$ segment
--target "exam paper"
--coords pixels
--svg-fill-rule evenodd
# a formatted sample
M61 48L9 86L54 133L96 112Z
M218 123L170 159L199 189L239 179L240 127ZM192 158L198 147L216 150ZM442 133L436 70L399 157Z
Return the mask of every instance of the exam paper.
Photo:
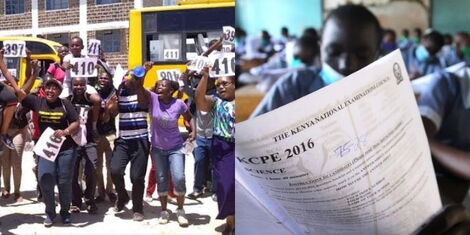
M279 222L293 234L408 234L419 227L425 220L441 208L441 204L429 148L409 79L399 49L342 80L276 110L236 125L236 181L242 195L236 190L237 216L242 218L256 207L239 208L237 203L245 197L251 201L256 200L259 207L276 219L273 223ZM253 220L252 231L263 231Z

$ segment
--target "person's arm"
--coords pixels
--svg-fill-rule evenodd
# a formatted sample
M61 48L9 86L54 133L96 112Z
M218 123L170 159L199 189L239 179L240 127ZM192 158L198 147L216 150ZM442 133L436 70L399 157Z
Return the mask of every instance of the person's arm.
M79 124L80 126L79 119L79 115L77 111L70 101L66 100L61 100L61 103L62 101L65 108L66 116L66 117L69 123L69 126L63 130L57 130L54 132L54 136L59 138L75 134L79 129Z
M446 105L451 104L456 101L455 94L457 94L458 84L456 77L455 77L450 74L443 74L433 78L433 82L423 91L418 102L424 126L429 143L431 152L435 160L452 173L467 180L470 180L470 153L461 150L444 143L440 142L435 138L442 124L442 121L446 111ZM459 138L457 135L452 138Z
M441 164L450 171L457 176L465 179L470 181L470 153L463 151L445 144L439 142L435 140L435 136L437 132L436 127L432 121L425 117L422 117L424 127L427 134L431 152L434 158Z
M102 123L104 123L108 122L111 118L116 116L118 113L118 102L116 94L115 94L106 102L103 114L102 115Z
M133 79L133 84L136 89L137 93L139 107L143 109L145 109L149 107L151 96L149 91L143 87L143 85L147 72L152 68L153 64L153 62L145 62L143 66L145 69L145 74L143 78L138 80L135 80L135 78L131 78Z
M221 46L223 44L224 40L224 33L222 33L218 41L212 45L209 49L202 54L202 56L206 56L206 57L213 51L217 48Z
M4 58L3 56L4 52L2 48L0 51L0 70L1 72L8 82L10 82L15 92L21 92L21 90L18 86L18 85L15 80L10 73L7 68L5 64L4 63Z
M212 97L206 95L207 87L209 72L209 67L204 67L202 71L203 73L202 79L200 81L196 89L195 94L195 101L196 105L199 110L208 112L212 109L214 105L214 101Z
M99 95L97 94L91 94L90 96L90 100L93 105L92 108L92 123L93 131L96 131L97 129L97 123L99 116L101 101L101 99Z
M25 77L27 80L30 77L31 73L32 66L31 61L31 52L27 47L26 50L26 54L27 54L26 58L26 62ZM18 79L19 81L19 78Z
M190 113L188 108L182 115L183 115L183 119L188 122L189 122L191 127L191 131L188 136L189 141L193 141L195 138L195 126L193 124L192 118Z
M194 93L190 84L191 83L191 79L193 76L195 72L196 71L189 71L187 68L187 67L191 62L190 60L186 65L186 70L180 75L179 80L183 81L183 85L184 84L181 88L181 90L189 96L192 97L194 97Z
M54 136L59 138L74 134L78 131L79 127L79 121L77 120L78 121L71 122L67 128L63 130L57 130L54 132Z
M25 82L22 88L21 88L24 92L24 94L29 94L36 79L39 75L40 68L39 65L39 61L35 60L31 62L32 71ZM23 99L21 98L19 97L19 99Z

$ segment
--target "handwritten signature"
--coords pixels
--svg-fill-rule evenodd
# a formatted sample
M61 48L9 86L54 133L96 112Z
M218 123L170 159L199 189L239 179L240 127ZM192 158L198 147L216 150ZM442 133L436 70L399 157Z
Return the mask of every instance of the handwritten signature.
M366 146L367 142L367 137L366 135L362 135L348 141L343 144L336 147L332 149L333 152L336 158L337 157L342 158L354 153L362 147Z

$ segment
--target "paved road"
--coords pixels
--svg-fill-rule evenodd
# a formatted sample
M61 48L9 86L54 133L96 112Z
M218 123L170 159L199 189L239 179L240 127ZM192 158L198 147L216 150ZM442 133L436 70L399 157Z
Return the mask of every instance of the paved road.
M45 204L36 201L35 185L36 181L31 170L34 163L31 152L26 152L23 158L23 176L21 189L25 200L21 203L13 203L13 197L6 199L0 198L0 234L220 234L224 227L224 221L220 220L215 220L217 213L217 203L212 201L211 197L207 197L196 200L186 199L185 205L185 209L190 225L186 228L179 227L174 214L171 216L169 224L163 225L158 224L157 218L161 210L159 203L156 199L149 203L144 201L144 210L145 220L141 222L136 222L132 220L132 201L128 204L124 212L116 213L113 211L112 204L108 201L98 204L99 209L97 214L91 215L84 211L78 214L72 214L72 225L62 225L58 216L52 228L45 228L42 223L45 216L44 212ZM192 192L193 178L193 172L194 160L192 156L186 156L186 185L188 193ZM129 178L129 166L126 171L126 187L130 196L131 184ZM175 213L176 205L169 204L168 208ZM154 199L158 195L154 193ZM149 169L151 165L149 160Z

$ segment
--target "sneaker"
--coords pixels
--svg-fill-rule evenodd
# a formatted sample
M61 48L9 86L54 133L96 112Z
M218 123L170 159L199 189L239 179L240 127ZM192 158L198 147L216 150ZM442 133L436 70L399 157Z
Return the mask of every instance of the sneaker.
M53 220L48 216L47 215L43 223L45 227L51 227L53 224Z
M152 202L153 201L153 197L152 196L147 194L144 199L146 202Z
M184 209L177 209L176 214L177 214L177 218L178 222L181 227L187 227L188 225L188 221L186 217Z
M8 135L2 135L0 138L2 143L8 148L14 150L15 148L15 146L13 142L11 137Z
M166 211L161 211L159 220L159 224L167 224L169 222L170 212L169 214L168 210L164 210Z
M125 199L121 200L118 198L115 204L114 210L115 212L119 212L122 211L125 206L129 201L130 200L129 196L126 195Z
M70 217L64 217L66 218L62 218L62 223L65 224L71 224L71 220Z
M144 219L144 215L140 213L136 212L133 214L133 220L136 221L143 221Z
M107 194L110 201L110 202L115 203L117 199L117 198L116 194L111 192L112 193L109 193Z
M214 202L217 202L217 195L215 192L211 197Z
M72 205L71 207L70 205L69 212L72 213L79 213L81 211L80 207Z
M96 205L93 203L94 204L87 205L87 210L89 214L96 214L98 209Z
M191 199L196 199L202 196L204 194L201 192L197 192L195 191L189 194L188 195L187 197Z

